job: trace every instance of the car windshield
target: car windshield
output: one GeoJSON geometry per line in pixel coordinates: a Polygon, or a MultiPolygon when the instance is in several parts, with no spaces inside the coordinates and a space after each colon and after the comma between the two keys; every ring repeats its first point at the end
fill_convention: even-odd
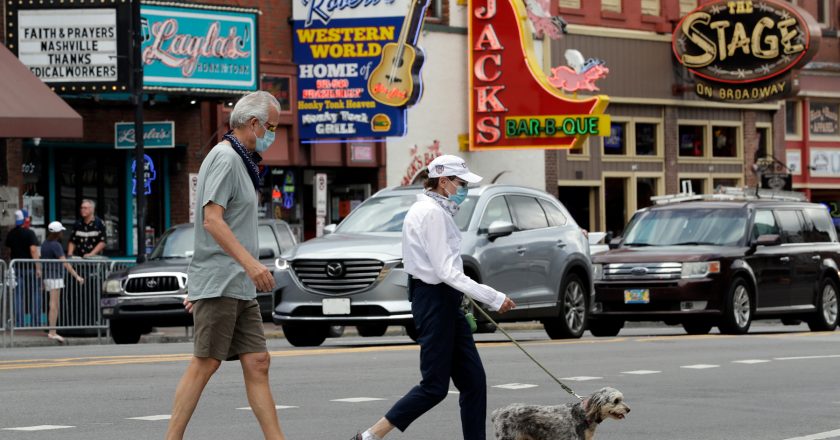
{"type": "MultiPolygon", "coordinates": [[[[336,229],[336,233],[367,233],[402,232],[403,221],[409,209],[417,200],[416,193],[402,195],[371,198],[354,210],[336,229]]],[[[476,197],[469,197],[462,203],[460,211],[455,217],[456,224],[462,231],[467,228],[477,199],[476,197]]]]}
{"type": "Polygon", "coordinates": [[[194,230],[192,226],[171,229],[164,234],[150,256],[151,260],[162,259],[186,258],[191,257],[194,249],[194,230]]]}
{"type": "Polygon", "coordinates": [[[635,216],[628,228],[623,245],[630,247],[696,245],[737,246],[742,242],[746,228],[747,212],[741,209],[709,208],[698,208],[696,209],[678,209],[656,210],[640,213],[635,216]]]}

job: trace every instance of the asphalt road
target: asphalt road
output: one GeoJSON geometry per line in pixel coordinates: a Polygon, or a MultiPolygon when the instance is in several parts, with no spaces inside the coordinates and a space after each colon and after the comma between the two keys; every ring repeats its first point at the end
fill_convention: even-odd
{"type": "MultiPolygon", "coordinates": [[[[756,326],[748,336],[686,336],[679,327],[624,330],[619,337],[558,341],[548,340],[542,332],[516,331],[530,351],[582,395],[608,385],[622,390],[633,412],[623,421],[608,420],[598,428],[597,439],[728,439],[795,440],[840,439],[840,396],[838,382],[840,359],[840,332],[811,333],[804,327],[756,326]]],[[[173,391],[190,355],[190,343],[1,349],[0,353],[0,439],[160,439],[165,432],[173,391]],[[44,425],[65,428],[44,429],[44,425]]],[[[363,338],[349,337],[330,340],[318,349],[295,349],[283,340],[269,340],[273,358],[271,382],[287,439],[348,439],[356,430],[370,425],[419,379],[417,347],[404,337],[363,338]]],[[[515,402],[550,404],[572,402],[571,398],[498,334],[478,336],[488,378],[490,410],[515,402]]],[[[238,363],[225,363],[207,389],[186,435],[193,439],[257,439],[262,437],[247,402],[238,363]]],[[[396,433],[388,439],[436,440],[460,438],[457,395],[453,394],[403,433],[396,433]]]]}

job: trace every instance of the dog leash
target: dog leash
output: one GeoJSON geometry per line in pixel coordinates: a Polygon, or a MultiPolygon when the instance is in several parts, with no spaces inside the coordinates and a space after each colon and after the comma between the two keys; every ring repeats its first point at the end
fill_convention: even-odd
{"type": "Polygon", "coordinates": [[[511,335],[495,321],[490,317],[488,313],[471,298],[467,296],[474,309],[478,310],[488,321],[494,325],[517,347],[534,363],[540,368],[560,386],[563,390],[582,401],[584,401],[584,397],[577,394],[568,386],[561,381],[536,359],[511,335]]]}

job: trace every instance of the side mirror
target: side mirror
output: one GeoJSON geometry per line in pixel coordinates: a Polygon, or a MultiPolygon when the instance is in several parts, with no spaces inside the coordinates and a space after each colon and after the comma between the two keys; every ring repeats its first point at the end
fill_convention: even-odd
{"type": "Polygon", "coordinates": [[[618,237],[610,240],[608,245],[609,249],[618,249],[623,241],[623,237],[618,237]]]}
{"type": "Polygon", "coordinates": [[[498,238],[508,236],[515,232],[515,227],[512,223],[504,221],[495,221],[490,224],[488,231],[488,238],[490,241],[494,241],[498,238]]]}
{"type": "Polygon", "coordinates": [[[762,235],[757,238],[754,242],[754,246],[758,247],[759,246],[777,246],[781,244],[781,239],[779,235],[775,234],[765,234],[767,235],[762,235]]]}
{"type": "Polygon", "coordinates": [[[272,259],[276,257],[274,250],[269,248],[260,248],[259,255],[259,259],[272,259]]]}
{"type": "Polygon", "coordinates": [[[324,234],[326,235],[334,233],[336,229],[337,225],[335,224],[330,224],[324,227],[324,234]]]}

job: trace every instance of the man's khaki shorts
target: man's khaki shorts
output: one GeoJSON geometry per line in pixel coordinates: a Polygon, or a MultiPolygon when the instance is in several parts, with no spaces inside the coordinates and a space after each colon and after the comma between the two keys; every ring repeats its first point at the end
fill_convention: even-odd
{"type": "Polygon", "coordinates": [[[194,302],[193,310],[194,316],[194,356],[199,357],[208,357],[217,359],[221,361],[238,359],[240,354],[267,352],[266,341],[259,306],[256,300],[242,300],[226,297],[201,299],[194,302]]]}

